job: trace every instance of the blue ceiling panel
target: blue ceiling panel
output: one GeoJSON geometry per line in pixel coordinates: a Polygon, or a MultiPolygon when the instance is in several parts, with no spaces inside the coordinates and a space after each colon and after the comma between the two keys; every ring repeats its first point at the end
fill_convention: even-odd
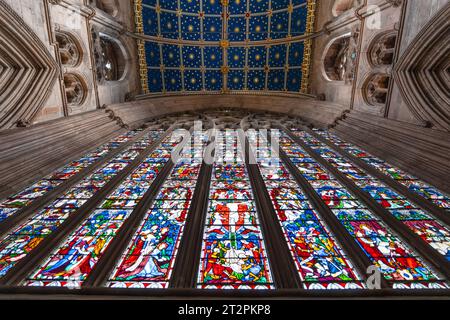
{"type": "MultiPolygon", "coordinates": [[[[143,91],[148,92],[205,91],[221,91],[234,90],[299,92],[302,82],[305,46],[302,39],[294,38],[305,34],[308,17],[312,12],[307,0],[228,0],[228,6],[224,6],[222,0],[142,0],[142,11],[136,11],[137,16],[142,15],[144,36],[159,37],[155,39],[146,38],[145,47],[139,47],[140,58],[145,58],[148,73],[142,72],[142,83],[149,83],[143,91]]],[[[141,69],[146,66],[141,63],[141,69]]]]}
{"type": "Polygon", "coordinates": [[[181,24],[182,38],[188,40],[200,40],[201,36],[200,20],[198,17],[194,16],[187,16],[183,15],[181,19],[181,24]]]}
{"type": "Polygon", "coordinates": [[[229,20],[228,28],[228,32],[229,40],[232,41],[244,41],[246,38],[246,19],[243,17],[231,17],[229,20]]]}
{"type": "Polygon", "coordinates": [[[302,73],[301,69],[299,68],[297,69],[290,69],[288,73],[287,90],[293,92],[299,92],[301,87],[302,73]]]}
{"type": "Polygon", "coordinates": [[[229,3],[229,11],[231,15],[240,14],[244,14],[247,10],[247,1],[245,0],[230,0],[229,3]]]}
{"type": "Polygon", "coordinates": [[[265,78],[266,76],[265,71],[261,70],[251,70],[248,72],[247,81],[247,89],[250,90],[256,90],[260,91],[265,89],[265,78]]]}
{"type": "Polygon", "coordinates": [[[183,54],[183,65],[188,68],[201,68],[202,64],[202,61],[201,48],[197,46],[183,46],[182,50],[183,54]]]}
{"type": "Polygon", "coordinates": [[[292,14],[291,23],[291,34],[294,36],[301,35],[305,33],[306,29],[307,13],[307,9],[305,6],[301,6],[294,9],[292,14]]]}
{"type": "Polygon", "coordinates": [[[248,50],[248,66],[251,68],[264,68],[266,65],[266,56],[267,50],[265,46],[259,46],[255,47],[250,47],[248,50]]]}
{"type": "Polygon", "coordinates": [[[244,71],[236,70],[234,70],[229,72],[228,79],[228,88],[231,90],[243,90],[244,88],[245,75],[244,71]]]}
{"type": "Polygon", "coordinates": [[[222,54],[223,50],[219,47],[205,47],[204,50],[204,64],[206,68],[220,68],[222,65],[222,54]]]}
{"type": "Polygon", "coordinates": [[[210,91],[219,91],[222,89],[223,83],[222,79],[222,75],[220,71],[208,70],[205,73],[205,87],[210,91]]]}
{"type": "Polygon", "coordinates": [[[186,70],[184,74],[184,78],[185,88],[186,91],[201,91],[203,88],[203,84],[202,75],[201,71],[197,70],[186,70]]]}
{"type": "Polygon", "coordinates": [[[244,47],[232,47],[228,49],[228,65],[232,68],[244,68],[246,56],[244,47]]]}
{"type": "Polygon", "coordinates": [[[285,78],[285,71],[283,70],[271,70],[269,71],[268,80],[268,86],[271,90],[278,91],[282,91],[284,90],[285,78]]]}
{"type": "Polygon", "coordinates": [[[221,1],[219,0],[203,0],[203,9],[206,14],[216,14],[220,15],[222,12],[222,8],[221,1]]]}
{"type": "Polygon", "coordinates": [[[266,40],[268,37],[268,19],[266,15],[262,15],[264,16],[254,16],[250,17],[249,22],[249,33],[248,37],[250,41],[266,40]]]}
{"type": "Polygon", "coordinates": [[[271,22],[271,38],[274,39],[286,38],[288,36],[289,26],[289,14],[286,10],[282,12],[275,13],[272,15],[271,22]]]}
{"type": "Polygon", "coordinates": [[[160,14],[161,32],[162,36],[165,38],[173,39],[177,39],[179,36],[179,27],[178,18],[176,14],[175,13],[167,12],[163,12],[160,14]]]}
{"type": "Polygon", "coordinates": [[[162,9],[175,10],[179,9],[178,8],[178,0],[160,0],[159,3],[162,9]]]}
{"type": "Polygon", "coordinates": [[[283,44],[284,45],[277,45],[273,46],[270,48],[269,59],[269,66],[272,67],[284,67],[286,62],[286,54],[287,46],[283,44]]]}
{"type": "Polygon", "coordinates": [[[301,66],[303,62],[304,46],[303,42],[296,42],[298,43],[293,43],[290,45],[289,52],[289,57],[288,62],[290,67],[297,66],[301,66]]]}
{"type": "Polygon", "coordinates": [[[253,13],[267,12],[269,8],[269,0],[251,0],[250,3],[250,12],[253,13]]]}
{"type": "Polygon", "coordinates": [[[161,64],[160,45],[156,43],[152,42],[147,42],[145,43],[146,55],[147,59],[146,59],[148,68],[149,67],[155,67],[159,68],[161,64]]]}
{"type": "Polygon", "coordinates": [[[157,69],[150,69],[148,70],[149,88],[152,92],[160,92],[163,90],[162,79],[162,75],[160,70],[159,68],[157,69]]]}
{"type": "Polygon", "coordinates": [[[183,12],[198,13],[200,10],[200,4],[201,0],[181,0],[180,3],[180,7],[183,12]]]}
{"type": "Polygon", "coordinates": [[[144,33],[151,36],[157,36],[158,32],[158,17],[156,12],[153,8],[147,7],[143,7],[143,19],[144,33]]]}
{"type": "Polygon", "coordinates": [[[164,44],[162,50],[163,48],[163,64],[167,67],[179,67],[181,66],[180,53],[180,49],[178,45],[164,44]]]}
{"type": "Polygon", "coordinates": [[[164,79],[165,83],[165,87],[167,92],[174,92],[181,91],[182,89],[182,84],[181,71],[179,70],[165,70],[165,75],[164,79]]]}
{"type": "Polygon", "coordinates": [[[222,36],[222,19],[219,17],[205,17],[203,20],[203,28],[204,40],[209,41],[220,41],[222,36]]]}

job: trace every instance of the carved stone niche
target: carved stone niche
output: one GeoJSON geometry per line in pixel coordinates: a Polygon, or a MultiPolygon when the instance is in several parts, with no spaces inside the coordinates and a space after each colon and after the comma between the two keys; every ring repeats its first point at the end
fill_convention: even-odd
{"type": "Polygon", "coordinates": [[[377,73],[369,76],[365,82],[363,89],[363,94],[364,98],[369,105],[376,106],[385,106],[389,89],[390,75],[385,73],[377,73]]]}
{"type": "Polygon", "coordinates": [[[324,72],[327,79],[331,81],[343,81],[347,84],[351,83],[354,78],[354,72],[357,56],[357,40],[360,33],[356,30],[353,32],[340,36],[332,40],[325,50],[325,54],[323,61],[324,72]]]}
{"type": "Polygon", "coordinates": [[[86,83],[81,76],[73,73],[64,74],[64,85],[67,102],[69,106],[81,106],[86,99],[87,95],[87,87],[86,83]]]}
{"type": "Polygon", "coordinates": [[[55,34],[56,40],[58,44],[61,62],[63,66],[75,67],[81,62],[82,54],[81,46],[75,38],[75,37],[66,32],[58,31],[55,34]]]}
{"type": "Polygon", "coordinates": [[[417,120],[430,124],[436,128],[443,130],[450,131],[450,40],[450,2],[436,14],[417,36],[399,59],[394,70],[394,77],[397,85],[408,107],[417,120]]]}
{"type": "Polygon", "coordinates": [[[391,32],[384,33],[376,37],[372,42],[369,47],[368,54],[370,63],[374,66],[388,66],[393,64],[395,50],[397,38],[397,31],[389,31],[391,32]]]}
{"type": "Polygon", "coordinates": [[[92,30],[92,37],[94,45],[94,56],[96,64],[96,69],[97,79],[100,83],[114,81],[119,81],[124,75],[126,67],[126,59],[120,42],[112,37],[92,30]]]}

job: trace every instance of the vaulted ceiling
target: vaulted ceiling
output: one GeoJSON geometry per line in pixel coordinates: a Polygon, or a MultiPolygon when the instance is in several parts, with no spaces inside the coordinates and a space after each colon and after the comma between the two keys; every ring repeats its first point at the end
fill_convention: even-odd
{"type": "Polygon", "coordinates": [[[315,1],[311,0],[135,0],[136,28],[140,38],[139,45],[139,58],[141,69],[141,77],[144,93],[261,91],[280,92],[307,92],[311,44],[310,40],[304,40],[305,34],[313,31],[315,1]]]}

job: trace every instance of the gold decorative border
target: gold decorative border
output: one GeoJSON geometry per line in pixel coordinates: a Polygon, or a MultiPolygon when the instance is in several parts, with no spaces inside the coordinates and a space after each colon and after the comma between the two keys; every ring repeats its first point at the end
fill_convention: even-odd
{"type": "MultiPolygon", "coordinates": [[[[146,94],[150,93],[148,82],[148,68],[146,60],[145,44],[145,40],[137,40],[137,44],[139,61],[139,69],[140,77],[142,92],[146,94]]],[[[142,7],[142,0],[134,0],[135,21],[136,29],[136,33],[140,34],[144,34],[143,18],[142,7]]]]}
{"type": "MultiPolygon", "coordinates": [[[[311,38],[304,40],[304,54],[302,68],[302,74],[301,93],[305,94],[309,93],[310,77],[312,58],[312,48],[313,42],[311,38]]],[[[307,36],[312,34],[314,32],[315,24],[316,0],[308,0],[307,7],[307,15],[306,34],[307,36]]]]}

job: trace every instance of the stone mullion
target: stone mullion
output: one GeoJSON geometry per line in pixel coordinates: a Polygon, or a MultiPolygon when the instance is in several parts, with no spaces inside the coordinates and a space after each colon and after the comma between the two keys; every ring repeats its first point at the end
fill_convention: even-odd
{"type": "Polygon", "coordinates": [[[255,156],[252,151],[248,140],[243,131],[240,136],[241,144],[244,148],[243,153],[245,156],[245,161],[253,193],[264,241],[268,255],[270,267],[273,276],[273,280],[277,289],[292,289],[303,290],[302,284],[295,264],[280,225],[266,186],[257,164],[255,156]]]}

